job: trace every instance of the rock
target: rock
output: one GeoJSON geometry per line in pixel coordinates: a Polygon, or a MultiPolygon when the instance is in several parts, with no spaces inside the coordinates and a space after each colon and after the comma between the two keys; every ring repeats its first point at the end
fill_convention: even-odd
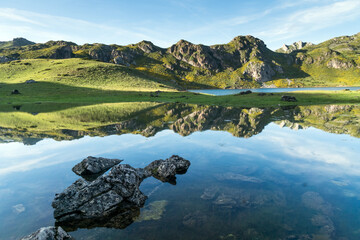
{"type": "Polygon", "coordinates": [[[183,219],[183,223],[186,227],[193,228],[197,228],[201,227],[205,224],[207,223],[208,217],[204,214],[199,211],[197,211],[186,215],[183,219]]]}
{"type": "Polygon", "coordinates": [[[9,62],[15,60],[6,56],[0,56],[0,63],[4,63],[9,62]]]}
{"type": "Polygon", "coordinates": [[[281,97],[281,101],[294,102],[298,101],[297,100],[294,96],[290,96],[284,95],[281,97]]]}
{"type": "Polygon", "coordinates": [[[165,160],[157,160],[151,163],[144,169],[140,168],[136,169],[127,164],[122,164],[114,166],[107,175],[100,176],[92,182],[88,182],[82,179],[79,179],[61,193],[56,195],[52,204],[57,225],[62,226],[65,230],[72,231],[82,227],[87,228],[101,227],[124,228],[132,223],[138,217],[147,197],[140,191],[139,186],[144,179],[151,176],[155,176],[159,178],[163,181],[175,179],[175,173],[185,173],[191,162],[178,156],[173,156],[165,160]]]}
{"type": "Polygon", "coordinates": [[[249,63],[242,74],[250,76],[254,81],[260,82],[264,82],[272,80],[271,79],[275,74],[274,70],[270,67],[270,65],[264,62],[249,62],[249,63]]]}
{"type": "Polygon", "coordinates": [[[329,68],[340,69],[347,69],[355,66],[354,63],[350,62],[348,62],[335,58],[333,59],[332,59],[327,63],[327,67],[329,68]]]}
{"type": "Polygon", "coordinates": [[[216,195],[218,192],[218,188],[216,187],[209,187],[211,188],[206,188],[201,196],[202,199],[205,200],[210,200],[214,199],[216,195]]]}
{"type": "Polygon", "coordinates": [[[162,215],[165,211],[165,208],[167,204],[167,202],[166,200],[162,200],[160,201],[155,201],[151,203],[142,210],[140,215],[136,220],[136,222],[146,221],[153,220],[157,220],[161,219],[162,215]]]}
{"type": "Polygon", "coordinates": [[[266,93],[258,93],[258,96],[266,96],[266,93]]]}
{"type": "Polygon", "coordinates": [[[309,192],[305,192],[302,196],[302,202],[305,206],[309,208],[320,212],[323,214],[328,216],[333,214],[333,210],[331,205],[328,203],[324,201],[324,200],[319,193],[315,192],[307,191],[309,192]]]}
{"type": "Polygon", "coordinates": [[[313,45],[313,44],[309,42],[305,42],[300,41],[296,42],[292,43],[294,44],[288,45],[283,44],[283,45],[280,49],[276,50],[277,52],[290,53],[294,51],[299,50],[307,46],[309,46],[313,45]]]}
{"type": "Polygon", "coordinates": [[[148,165],[145,169],[147,175],[152,176],[162,181],[163,182],[168,182],[172,184],[176,184],[176,180],[175,175],[178,174],[182,174],[186,173],[187,170],[190,165],[190,161],[184,159],[176,155],[173,155],[173,156],[165,160],[158,160],[154,161],[148,165]]]}
{"type": "Polygon", "coordinates": [[[234,200],[232,196],[224,194],[221,194],[213,203],[216,205],[227,208],[231,208],[236,206],[236,200],[234,200]]]}
{"type": "Polygon", "coordinates": [[[255,177],[247,176],[240,174],[229,172],[228,173],[220,174],[219,174],[216,176],[218,180],[237,180],[245,182],[260,183],[261,183],[264,181],[260,179],[255,177]]]}
{"type": "Polygon", "coordinates": [[[250,94],[253,92],[250,90],[246,90],[248,91],[242,91],[236,95],[245,95],[250,94]]]}
{"type": "Polygon", "coordinates": [[[124,160],[114,159],[110,159],[99,157],[100,158],[89,156],[83,160],[78,164],[73,167],[72,170],[74,173],[85,178],[86,179],[92,180],[98,176],[105,172],[115,165],[119,164],[119,163],[124,160]]]}
{"type": "Polygon", "coordinates": [[[20,94],[19,90],[15,89],[10,93],[13,95],[15,95],[20,94]]]}
{"type": "Polygon", "coordinates": [[[49,227],[45,227],[41,228],[35,232],[25,237],[21,238],[21,240],[70,240],[74,239],[66,232],[60,227],[56,227],[50,226],[49,227]]]}
{"type": "Polygon", "coordinates": [[[32,79],[28,80],[26,80],[25,83],[28,84],[36,83],[38,82],[32,79]]]}

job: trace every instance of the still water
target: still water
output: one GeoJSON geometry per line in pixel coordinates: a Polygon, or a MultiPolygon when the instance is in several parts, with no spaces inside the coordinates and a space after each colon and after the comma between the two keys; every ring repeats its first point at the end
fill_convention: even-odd
{"type": "Polygon", "coordinates": [[[21,112],[4,113],[1,118],[0,169],[0,239],[18,239],[42,227],[55,225],[52,202],[56,193],[60,193],[80,177],[71,172],[72,167],[88,156],[125,159],[121,164],[129,164],[134,167],[144,167],[154,160],[167,158],[174,154],[189,160],[192,164],[184,175],[177,175],[177,185],[162,182],[154,178],[147,178],[139,188],[148,198],[143,208],[135,209],[126,225],[97,223],[86,228],[70,227],[69,234],[77,239],[360,239],[360,106],[347,105],[343,106],[330,105],[326,106],[296,107],[288,109],[245,109],[208,106],[161,104],[155,106],[147,104],[133,112],[125,111],[129,106],[121,104],[98,107],[86,107],[34,114],[21,112]],[[41,122],[53,118],[59,121],[53,129],[41,122]],[[104,109],[117,109],[117,116],[103,116],[104,109]],[[84,117],[95,126],[83,129],[84,117]],[[6,121],[7,115],[17,119],[13,126],[6,121]],[[68,120],[72,120],[72,129],[60,129],[66,125],[68,120]]]}
{"type": "Polygon", "coordinates": [[[193,90],[189,90],[190,92],[194,92],[208,94],[220,96],[223,95],[227,95],[236,94],[240,92],[250,90],[253,92],[274,93],[284,92],[305,91],[336,91],[348,89],[352,91],[355,91],[360,89],[360,87],[319,87],[317,88],[267,88],[247,89],[213,89],[193,90]]]}

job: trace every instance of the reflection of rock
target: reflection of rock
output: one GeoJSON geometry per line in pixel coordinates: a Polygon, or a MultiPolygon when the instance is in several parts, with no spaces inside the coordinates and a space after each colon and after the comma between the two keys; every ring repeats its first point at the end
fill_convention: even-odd
{"type": "Polygon", "coordinates": [[[89,156],[76,165],[72,168],[72,171],[78,175],[83,177],[87,180],[93,180],[98,176],[106,171],[115,165],[119,164],[122,160],[116,159],[109,159],[100,157],[98,158],[90,156],[89,156]]]}
{"type": "Polygon", "coordinates": [[[165,160],[157,160],[151,163],[144,169],[140,168],[136,169],[127,164],[121,164],[114,167],[110,170],[109,174],[102,176],[92,182],[88,182],[82,179],[79,179],[61,193],[57,194],[52,204],[57,225],[63,226],[67,230],[75,230],[79,228],[107,227],[124,228],[133,222],[135,218],[139,216],[140,209],[144,204],[147,197],[138,189],[141,183],[146,177],[153,176],[159,178],[163,181],[175,179],[175,174],[180,172],[185,173],[191,162],[178,156],[174,156],[165,160]]]}
{"type": "Polygon", "coordinates": [[[260,179],[255,177],[247,176],[240,174],[228,172],[229,173],[219,174],[217,175],[217,179],[220,180],[237,180],[246,182],[259,183],[264,182],[260,179]]]}
{"type": "Polygon", "coordinates": [[[188,227],[191,228],[198,228],[202,226],[207,223],[208,217],[203,213],[199,211],[198,211],[191,213],[185,216],[184,216],[183,220],[183,224],[188,227]]]}
{"type": "Polygon", "coordinates": [[[136,219],[136,223],[137,222],[152,220],[157,220],[161,219],[162,215],[165,210],[166,204],[167,206],[167,202],[166,200],[162,200],[160,201],[155,201],[151,203],[142,210],[140,216],[136,219]]]}
{"type": "Polygon", "coordinates": [[[60,227],[45,227],[41,228],[35,232],[21,239],[22,240],[72,240],[73,238],[60,227]]]}

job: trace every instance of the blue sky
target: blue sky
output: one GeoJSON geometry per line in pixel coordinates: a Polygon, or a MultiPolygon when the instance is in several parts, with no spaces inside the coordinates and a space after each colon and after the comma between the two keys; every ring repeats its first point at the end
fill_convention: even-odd
{"type": "Polygon", "coordinates": [[[143,40],[148,40],[161,47],[168,47],[181,39],[185,39],[194,43],[200,43],[208,45],[226,43],[238,35],[252,35],[265,41],[268,47],[274,50],[280,47],[283,43],[290,44],[299,40],[318,43],[333,37],[345,35],[353,35],[360,31],[360,0],[255,0],[251,1],[235,0],[142,0],[138,1],[118,0],[63,0],[59,1],[39,0],[0,0],[0,40],[9,40],[15,37],[23,37],[36,42],[45,42],[49,40],[63,40],[72,41],[79,44],[99,42],[109,44],[113,43],[125,45],[143,40]]]}

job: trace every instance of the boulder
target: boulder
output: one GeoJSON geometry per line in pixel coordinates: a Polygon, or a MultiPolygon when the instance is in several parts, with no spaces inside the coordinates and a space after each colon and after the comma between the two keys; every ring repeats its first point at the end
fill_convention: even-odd
{"type": "Polygon", "coordinates": [[[13,95],[15,95],[20,94],[19,90],[15,89],[10,93],[13,95]]]}
{"type": "Polygon", "coordinates": [[[89,156],[73,167],[72,170],[74,173],[88,180],[92,180],[103,173],[110,169],[112,167],[118,164],[124,160],[114,159],[110,159],[99,157],[100,158],[89,156]]]}
{"type": "Polygon", "coordinates": [[[165,160],[158,160],[154,161],[148,165],[145,169],[146,174],[150,176],[150,175],[162,181],[163,182],[168,182],[172,184],[176,184],[176,179],[175,175],[178,174],[184,174],[187,170],[190,165],[190,161],[184,159],[176,155],[173,155],[173,156],[165,160]]]}
{"type": "Polygon", "coordinates": [[[141,168],[134,168],[127,164],[122,164],[114,166],[107,175],[101,176],[91,182],[86,181],[81,178],[75,182],[61,193],[56,195],[52,205],[54,209],[54,216],[56,220],[56,225],[61,226],[68,231],[74,231],[78,228],[90,228],[101,227],[124,228],[131,224],[140,214],[140,208],[144,206],[145,200],[148,198],[140,191],[139,187],[142,181],[148,177],[153,176],[163,181],[175,179],[175,174],[180,173],[184,173],[190,165],[190,162],[178,156],[173,156],[165,160],[157,160],[149,164],[145,169],[141,168]]]}
{"type": "Polygon", "coordinates": [[[38,82],[32,79],[28,80],[26,80],[25,83],[28,84],[36,83],[38,82]]]}
{"type": "Polygon", "coordinates": [[[45,227],[41,228],[35,232],[25,237],[21,238],[21,240],[70,240],[74,239],[66,232],[60,227],[56,227],[50,226],[49,227],[45,227]]]}
{"type": "Polygon", "coordinates": [[[284,95],[281,97],[281,101],[294,102],[298,101],[297,100],[294,96],[290,96],[284,95]]]}

